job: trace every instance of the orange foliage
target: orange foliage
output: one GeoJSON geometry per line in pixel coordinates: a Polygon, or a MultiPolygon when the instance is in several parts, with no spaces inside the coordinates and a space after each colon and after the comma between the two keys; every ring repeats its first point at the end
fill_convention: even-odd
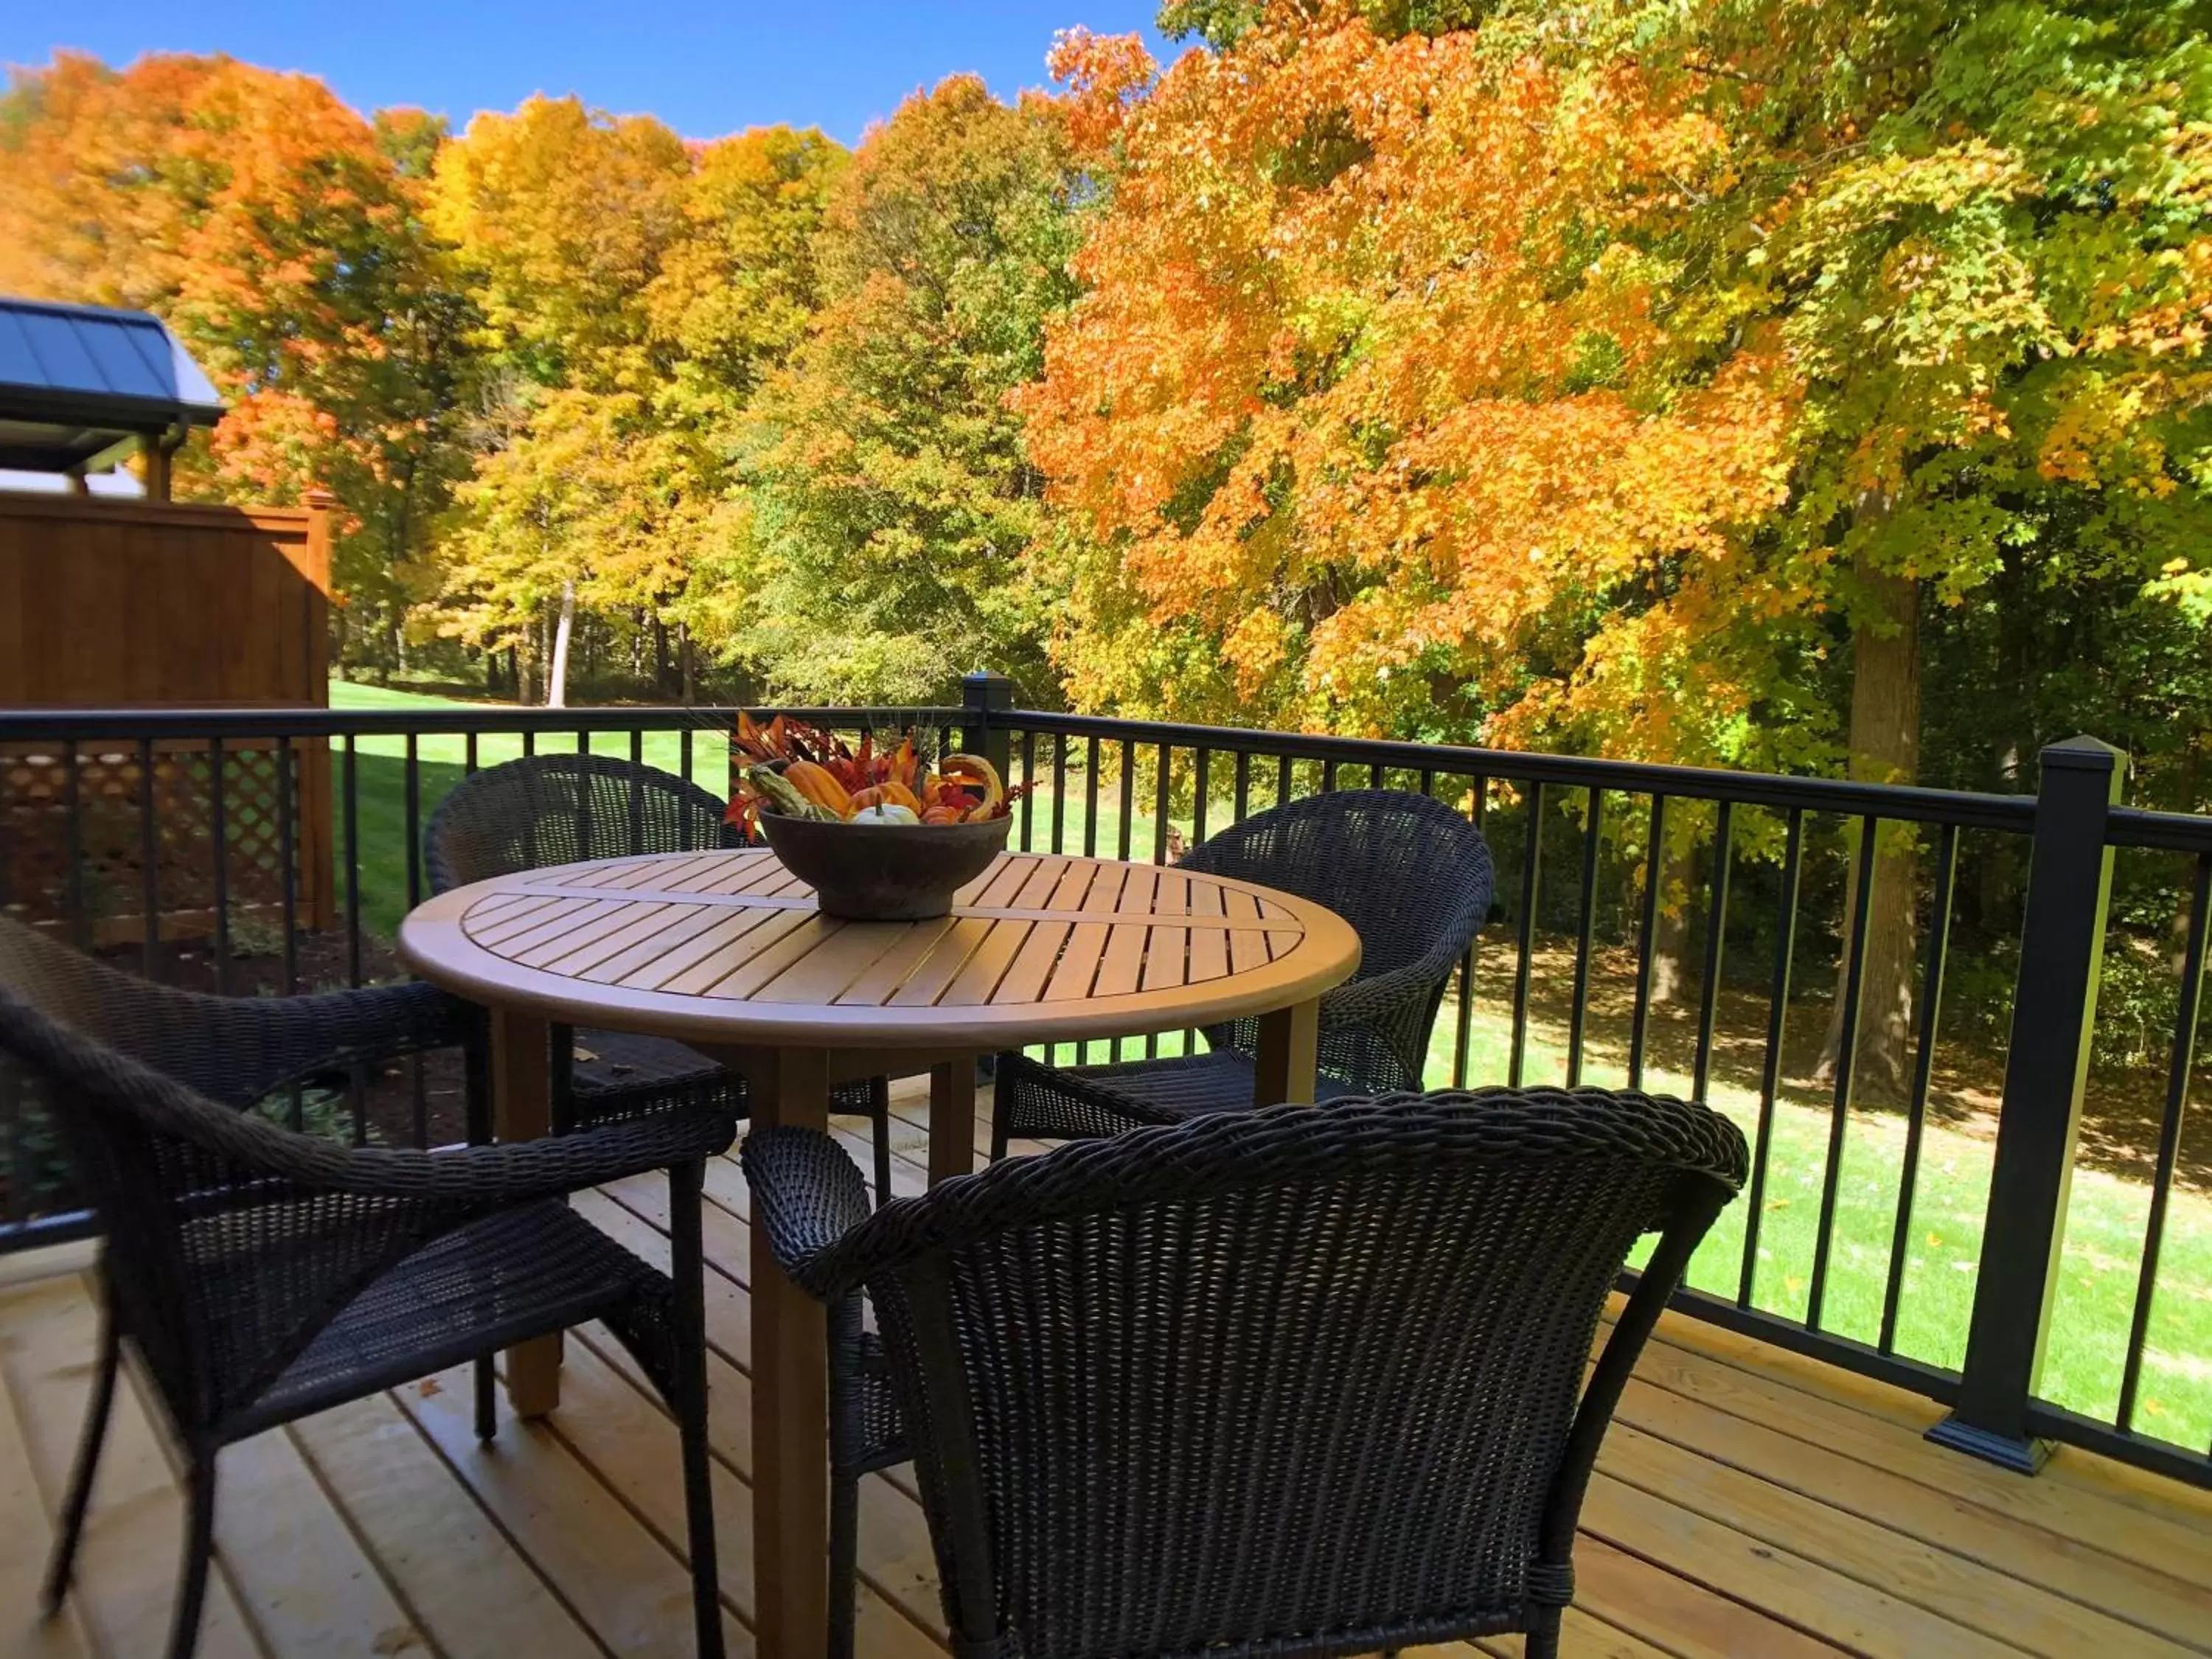
{"type": "MultiPolygon", "coordinates": [[[[1662,314],[1671,263],[1655,250],[1729,174],[1725,134],[1624,63],[1567,71],[1531,54],[1500,53],[1474,31],[1384,41],[1346,14],[1321,25],[1282,10],[1229,55],[1187,55],[1125,118],[1115,191],[1079,258],[1088,292],[1048,332],[1046,379],[1018,396],[1052,500],[1103,550],[1081,569],[1059,656],[1078,702],[1189,708],[1203,684],[1163,684],[1164,637],[1218,651],[1229,672],[1213,692],[1230,704],[1318,725],[1393,727],[1430,705],[1437,679],[1473,685],[1492,709],[1522,697],[1533,638],[1555,615],[1602,594],[1674,598],[1630,606],[1644,636],[1677,628],[1692,607],[1747,601],[1743,534],[1784,500],[1792,384],[1772,341],[1737,351],[1717,374],[1696,366],[1726,316],[1662,314]]],[[[1625,693],[1601,627],[1578,668],[1522,716],[1625,693]]],[[[1674,750],[1667,686],[1635,690],[1655,727],[1631,746],[1674,750]]]]}
{"type": "Polygon", "coordinates": [[[232,406],[210,440],[185,450],[177,476],[182,493],[285,502],[319,483],[336,489],[347,512],[339,579],[392,584],[428,514],[408,498],[429,487],[422,454],[450,408],[435,362],[455,341],[432,295],[410,180],[379,142],[420,153],[436,146],[434,125],[414,111],[380,130],[348,108],[319,81],[216,58],[149,55],[120,72],[66,52],[49,67],[21,76],[11,98],[19,109],[0,143],[0,290],[153,310],[176,329],[232,406]],[[370,544],[350,557],[352,538],[365,532],[370,544]]]}

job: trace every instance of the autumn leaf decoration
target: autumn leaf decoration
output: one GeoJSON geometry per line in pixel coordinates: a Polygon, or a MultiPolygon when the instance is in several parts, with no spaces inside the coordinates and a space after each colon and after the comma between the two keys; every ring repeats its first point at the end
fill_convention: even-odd
{"type": "Polygon", "coordinates": [[[872,733],[862,733],[857,750],[835,734],[780,714],[762,723],[740,710],[732,746],[740,777],[726,817],[755,840],[761,813],[804,807],[814,817],[932,825],[984,822],[1005,817],[1032,786],[1026,782],[1009,790],[991,763],[978,756],[948,754],[927,766],[910,729],[892,746],[878,746],[872,733]]]}

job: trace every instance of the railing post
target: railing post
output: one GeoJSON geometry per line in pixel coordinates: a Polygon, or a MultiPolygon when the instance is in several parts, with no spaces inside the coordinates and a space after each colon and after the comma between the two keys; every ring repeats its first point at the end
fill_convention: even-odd
{"type": "Polygon", "coordinates": [[[1960,1389],[1954,1410],[1928,1432],[1929,1439],[2029,1474],[2042,1466],[2050,1448],[2027,1433],[2027,1414],[2043,1361],[2061,1250],[2097,1003],[2112,867],[2106,836],[2108,811],[2119,799],[2127,757],[2094,738],[2079,737],[2044,748],[2018,974],[1992,1177],[1960,1389]]]}
{"type": "Polygon", "coordinates": [[[1013,708],[1013,684],[1010,679],[994,672],[971,672],[963,678],[963,720],[960,735],[963,750],[986,757],[1006,780],[1011,771],[1011,726],[1001,717],[1013,708]]]}

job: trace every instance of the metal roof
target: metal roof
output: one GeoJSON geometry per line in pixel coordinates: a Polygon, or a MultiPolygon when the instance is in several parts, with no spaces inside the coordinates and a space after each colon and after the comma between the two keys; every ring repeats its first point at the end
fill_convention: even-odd
{"type": "Polygon", "coordinates": [[[215,387],[165,325],[150,313],[0,296],[0,468],[53,471],[100,466],[137,439],[183,426],[212,426],[225,411],[215,387]]]}

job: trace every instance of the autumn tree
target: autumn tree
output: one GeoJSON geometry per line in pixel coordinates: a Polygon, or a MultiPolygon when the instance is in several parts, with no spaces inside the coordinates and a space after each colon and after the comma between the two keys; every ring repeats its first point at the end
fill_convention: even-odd
{"type": "Polygon", "coordinates": [[[185,495],[287,503],[318,483],[334,489],[344,510],[333,564],[342,618],[382,637],[394,633],[412,599],[430,529],[454,470],[456,421],[467,396],[469,311],[419,213],[418,178],[443,129],[416,112],[389,112],[367,123],[315,81],[215,58],[152,55],[118,72],[79,54],[60,53],[48,68],[17,72],[0,107],[0,161],[9,183],[0,197],[0,289],[46,297],[151,309],[171,325],[216,380],[232,408],[210,438],[196,439],[179,459],[178,486],[185,495]]]}
{"type": "MultiPolygon", "coordinates": [[[[2117,568],[2148,580],[2203,540],[2204,46],[2196,6],[1495,5],[1473,27],[1429,34],[1413,10],[1316,3],[1181,9],[1228,50],[1186,57],[1118,131],[1123,171],[1079,263],[1091,290],[1051,335],[1046,382],[1029,398],[1034,449],[1071,527],[1049,549],[1075,586],[1060,658],[1077,698],[1212,713],[1252,706],[1302,723],[1544,741],[1652,758],[1820,765],[1836,721],[1855,775],[1909,781],[1918,774],[1920,624],[2032,550],[2054,586],[2117,568]],[[1838,630],[1852,667],[1829,702],[1821,660],[1838,630]]],[[[1902,835],[1881,847],[1867,943],[1866,1076],[1895,1081],[1911,1030],[1912,846],[1902,835]]]]}
{"type": "Polygon", "coordinates": [[[731,464],[742,443],[736,427],[761,378],[790,350],[812,305],[811,239],[842,152],[818,134],[765,130],[695,149],[650,118],[607,118],[570,100],[538,99],[510,115],[482,114],[440,157],[432,191],[431,222],[453,245],[485,315],[481,343],[498,372],[477,427],[479,458],[448,534],[450,627],[486,649],[516,649],[528,669],[544,659],[550,698],[562,697],[567,644],[578,607],[683,628],[708,603],[698,579],[731,538],[731,464]]]}
{"type": "MultiPolygon", "coordinates": [[[[2212,313],[2212,62],[2203,5],[2142,0],[2137,4],[1818,5],[1779,16],[1747,3],[1716,4],[1669,52],[1682,83],[1733,136],[1741,178],[1719,222],[1741,226],[1715,276],[1740,282],[1783,327],[1790,369],[1805,390],[1793,436],[1793,500],[1774,531],[1808,598],[1832,608],[1850,629],[1848,764],[1854,776],[1911,782],[1922,775],[1923,641],[1930,613],[1957,610],[2000,582],[2028,607],[2136,588],[2200,556],[2211,527],[2212,383],[2202,360],[2212,313]]],[[[1908,1039],[1913,980],[1912,842],[1899,832],[1880,848],[1864,955],[1869,999],[1863,1060],[1877,1081],[1899,1082],[1908,1039]]]]}
{"type": "Polygon", "coordinates": [[[815,251],[823,308],[787,371],[771,380],[760,404],[762,449],[750,465],[750,544],[763,574],[734,641],[734,656],[777,694],[827,700],[904,701],[942,694],[964,667],[1001,665],[1034,691],[1048,684],[1040,649],[1047,604],[1024,574],[1022,554],[1042,526],[1042,480],[1022,449],[1022,421],[1005,397],[1039,372],[1043,320],[1071,296],[1072,198],[1079,181],[1060,106],[1037,97],[1005,105],[973,76],[959,76],[910,99],[868,137],[832,189],[815,251]]]}
{"type": "Polygon", "coordinates": [[[1603,726],[1615,750],[1673,759],[1737,758],[1754,739],[1742,720],[1784,631],[1735,624],[1787,611],[1747,533],[1783,501],[1790,398],[1770,331],[1716,372],[1712,352],[1741,322],[1723,304],[1688,316],[1662,314],[1683,269],[1693,196],[1726,174],[1725,135],[1615,64],[1544,62],[1471,32],[1389,40],[1341,12],[1324,28],[1288,7],[1227,53],[1186,55],[1124,123],[1111,204],[1092,226],[1077,264],[1088,291],[1048,333],[1046,378],[1018,399],[1066,526],[1040,556],[1066,564],[1073,590],[1058,657],[1079,704],[1437,736],[1534,732],[1582,720],[1603,726]],[[1729,649],[1691,653],[1681,640],[1720,631],[1729,649]]]}

